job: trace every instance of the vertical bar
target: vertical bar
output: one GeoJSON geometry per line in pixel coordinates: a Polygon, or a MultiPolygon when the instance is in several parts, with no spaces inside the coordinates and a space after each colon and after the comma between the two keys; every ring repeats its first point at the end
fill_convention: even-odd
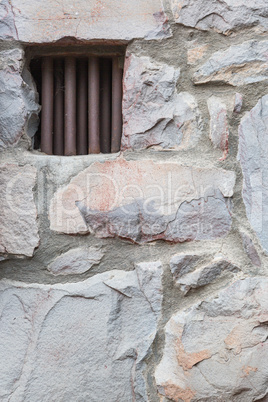
{"type": "Polygon", "coordinates": [[[87,128],[87,122],[88,118],[87,113],[87,59],[80,59],[78,62],[78,66],[77,71],[78,69],[77,80],[77,155],[83,155],[87,154],[87,135],[88,137],[87,128]]]}
{"type": "Polygon", "coordinates": [[[41,151],[49,155],[53,154],[53,59],[50,57],[44,57],[42,60],[42,101],[41,124],[41,151]]]}
{"type": "Polygon", "coordinates": [[[54,114],[54,155],[63,155],[64,151],[64,78],[63,73],[64,75],[63,60],[58,58],[55,61],[55,81],[54,114]]]}
{"type": "Polygon", "coordinates": [[[88,153],[100,153],[100,146],[99,131],[100,127],[99,120],[99,100],[100,96],[99,91],[100,82],[99,59],[96,57],[90,57],[88,67],[88,102],[89,106],[88,125],[88,153]]]}
{"type": "Polygon", "coordinates": [[[111,153],[111,88],[112,66],[111,59],[105,58],[101,60],[101,68],[100,91],[100,149],[102,153],[111,153]]]}
{"type": "Polygon", "coordinates": [[[74,57],[66,57],[65,62],[65,118],[64,153],[66,155],[76,155],[76,61],[74,57]]]}
{"type": "Polygon", "coordinates": [[[113,58],[112,73],[112,118],[111,151],[112,153],[117,152],[120,150],[122,131],[122,75],[123,71],[119,65],[119,60],[118,56],[113,58]]]}

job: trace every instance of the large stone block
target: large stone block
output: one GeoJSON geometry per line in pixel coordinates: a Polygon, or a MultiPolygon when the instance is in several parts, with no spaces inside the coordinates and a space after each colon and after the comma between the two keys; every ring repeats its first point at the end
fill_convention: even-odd
{"type": "Polygon", "coordinates": [[[0,223],[0,253],[7,254],[11,254],[27,256],[32,256],[35,249],[39,243],[37,220],[37,212],[33,196],[33,188],[36,182],[36,169],[29,165],[21,167],[14,164],[5,164],[0,166],[0,214],[1,218],[0,223]]]}
{"type": "Polygon", "coordinates": [[[0,11],[3,19],[0,23],[2,26],[0,30],[2,39],[10,38],[10,35],[23,42],[34,43],[42,43],[53,42],[65,37],[72,37],[83,40],[99,39],[130,40],[134,38],[156,39],[168,36],[170,36],[170,29],[165,12],[164,12],[161,0],[137,0],[134,2],[131,0],[79,0],[77,3],[72,0],[67,0],[60,2],[53,0],[48,0],[40,2],[39,0],[11,0],[5,2],[0,11]]]}
{"type": "Polygon", "coordinates": [[[128,54],[125,64],[124,85],[123,110],[123,125],[122,150],[131,149],[136,150],[148,148],[165,149],[186,149],[194,147],[202,134],[202,122],[200,112],[195,98],[187,92],[177,93],[176,84],[179,77],[180,71],[171,66],[154,62],[148,57],[138,57],[132,54],[128,54]]]}
{"type": "Polygon", "coordinates": [[[232,195],[236,175],[232,172],[219,169],[202,169],[183,166],[173,163],[155,163],[149,160],[129,161],[120,158],[102,163],[95,163],[72,179],[70,184],[58,190],[51,201],[50,210],[50,225],[51,229],[59,232],[72,234],[92,232],[99,237],[119,237],[128,239],[137,243],[142,243],[160,239],[178,242],[193,240],[212,239],[226,235],[230,229],[232,220],[230,199],[232,195]]]}
{"type": "Polygon", "coordinates": [[[253,28],[257,31],[268,31],[268,21],[267,4],[266,0],[249,0],[245,1],[241,0],[224,0],[220,1],[208,0],[170,0],[173,13],[176,22],[183,25],[194,28],[207,31],[210,30],[214,30],[221,33],[228,34],[233,31],[245,28],[253,28]]]}
{"type": "Polygon", "coordinates": [[[0,282],[0,347],[1,359],[0,382],[0,401],[12,400],[17,402],[48,401],[100,401],[104,400],[115,401],[147,401],[145,362],[155,337],[161,309],[162,295],[161,275],[163,270],[158,263],[153,262],[146,266],[140,264],[136,271],[126,272],[116,270],[97,275],[83,282],[53,285],[36,285],[5,281],[0,282]],[[148,275],[143,271],[149,268],[148,275]]]}
{"type": "Polygon", "coordinates": [[[268,178],[268,157],[267,153],[268,145],[268,94],[260,99],[256,106],[242,118],[239,130],[239,153],[238,157],[241,164],[243,175],[243,199],[245,204],[247,216],[252,226],[259,238],[264,249],[268,252],[268,190],[266,185],[268,178]]]}
{"type": "Polygon", "coordinates": [[[155,375],[159,393],[177,402],[182,401],[186,402],[203,401],[218,402],[222,401],[247,402],[259,400],[267,394],[268,372],[267,364],[268,354],[267,342],[268,330],[267,326],[268,314],[268,279],[260,277],[237,281],[229,287],[220,292],[217,297],[206,300],[172,316],[165,329],[165,345],[163,357],[156,370],[155,375]]]}
{"type": "Polygon", "coordinates": [[[34,135],[38,126],[38,114],[40,110],[38,103],[38,98],[35,87],[29,72],[24,67],[24,52],[20,49],[14,49],[10,50],[4,50],[0,52],[0,150],[13,145],[17,143],[25,130],[30,137],[34,135]]]}
{"type": "Polygon", "coordinates": [[[219,51],[215,53],[194,73],[193,80],[195,84],[216,83],[229,84],[233,86],[239,86],[264,81],[268,79],[268,59],[267,55],[268,49],[268,41],[266,40],[262,41],[252,40],[240,44],[231,46],[227,49],[223,51],[219,51]]]}

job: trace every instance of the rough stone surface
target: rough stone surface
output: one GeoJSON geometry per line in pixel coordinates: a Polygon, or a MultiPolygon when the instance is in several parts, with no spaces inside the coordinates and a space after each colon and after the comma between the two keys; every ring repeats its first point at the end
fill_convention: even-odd
{"type": "Polygon", "coordinates": [[[209,0],[170,0],[173,13],[176,22],[183,25],[194,28],[207,31],[214,30],[221,33],[228,34],[233,31],[245,28],[254,28],[259,31],[268,31],[268,19],[267,4],[266,0],[249,0],[245,1],[241,0],[225,0],[221,1],[209,0]]]}
{"type": "Polygon", "coordinates": [[[219,98],[215,96],[211,96],[207,101],[210,118],[210,132],[209,136],[215,148],[219,148],[223,153],[223,159],[225,159],[228,153],[228,146],[229,130],[227,114],[227,108],[225,103],[219,98]]]}
{"type": "Polygon", "coordinates": [[[155,375],[159,393],[177,402],[181,400],[185,402],[204,401],[231,401],[235,402],[259,400],[267,394],[268,371],[267,366],[268,353],[267,344],[268,295],[267,290],[268,282],[267,278],[256,277],[238,281],[219,293],[218,297],[206,300],[186,310],[174,314],[166,326],[165,331],[165,345],[163,357],[156,370],[155,375]]]}
{"type": "Polygon", "coordinates": [[[94,247],[90,247],[86,249],[81,248],[77,248],[69,251],[63,254],[58,257],[48,266],[48,270],[55,275],[59,275],[80,274],[85,272],[92,268],[92,265],[99,264],[104,254],[99,248],[94,247]]]}
{"type": "Polygon", "coordinates": [[[240,233],[242,240],[244,249],[249,258],[254,265],[258,267],[261,267],[261,260],[255,247],[253,242],[249,236],[246,233],[242,232],[240,233]]]}
{"type": "Polygon", "coordinates": [[[205,256],[180,254],[173,256],[170,262],[170,268],[173,275],[173,278],[176,284],[185,295],[192,289],[198,288],[212,283],[223,273],[229,272],[236,273],[240,271],[238,267],[226,260],[223,256],[219,255],[215,256],[213,260],[208,263],[204,263],[203,260],[205,256]]]}
{"type": "Polygon", "coordinates": [[[37,212],[33,196],[33,188],[36,182],[36,169],[29,165],[23,167],[13,164],[4,164],[0,166],[0,214],[1,218],[0,223],[0,253],[7,254],[11,254],[27,256],[32,256],[35,248],[39,245],[38,227],[36,219],[37,212]]]}
{"type": "Polygon", "coordinates": [[[37,97],[32,79],[28,71],[23,69],[24,61],[24,52],[20,49],[13,49],[11,50],[4,50],[0,52],[0,150],[13,145],[17,143],[25,130],[29,136],[33,136],[37,130],[38,124],[38,115],[40,108],[37,102],[37,97]]]}
{"type": "Polygon", "coordinates": [[[0,308],[1,365],[0,378],[0,397],[2,401],[12,400],[16,401],[55,400],[83,400],[100,401],[108,394],[111,401],[148,401],[145,384],[145,359],[149,354],[155,336],[161,308],[161,269],[153,263],[149,269],[150,275],[142,272],[143,268],[129,272],[115,270],[95,276],[83,282],[53,285],[42,285],[5,281],[0,282],[1,299],[0,308]]]}
{"type": "Polygon", "coordinates": [[[194,147],[202,134],[202,122],[200,112],[195,98],[190,94],[186,92],[177,93],[176,84],[179,77],[180,70],[166,64],[160,64],[155,62],[148,57],[138,57],[129,53],[125,62],[124,86],[123,109],[123,125],[122,150],[129,149],[137,150],[151,147],[159,149],[185,149],[194,147]]]}
{"type": "Polygon", "coordinates": [[[51,201],[50,210],[50,226],[52,230],[70,234],[91,232],[100,237],[119,237],[128,239],[138,243],[143,243],[160,239],[177,242],[193,240],[212,239],[226,235],[230,229],[231,223],[231,206],[228,200],[232,196],[235,177],[234,172],[217,169],[202,169],[185,167],[174,163],[155,163],[149,160],[127,161],[121,158],[114,161],[108,161],[104,163],[95,163],[72,179],[70,184],[58,190],[51,201]]]}
{"type": "Polygon", "coordinates": [[[42,2],[35,0],[30,1],[26,0],[5,0],[0,10],[2,18],[1,25],[1,39],[18,39],[23,42],[36,43],[42,43],[53,42],[65,37],[85,40],[98,39],[130,40],[134,38],[156,39],[170,36],[170,28],[168,23],[166,14],[164,12],[161,0],[138,0],[134,3],[130,0],[122,0],[118,1],[108,0],[83,0],[75,3],[71,0],[67,0],[60,2],[53,0],[42,2]]]}
{"type": "Polygon", "coordinates": [[[243,95],[239,93],[237,93],[235,94],[234,105],[233,112],[237,114],[239,114],[240,113],[243,106],[243,95]]]}
{"type": "Polygon", "coordinates": [[[259,238],[264,249],[268,252],[268,191],[266,185],[268,177],[268,160],[267,156],[268,142],[268,94],[260,99],[256,106],[242,118],[239,130],[239,153],[238,157],[242,166],[243,178],[243,199],[245,204],[247,216],[252,226],[259,238]]]}
{"type": "Polygon", "coordinates": [[[262,41],[252,40],[240,44],[231,46],[227,50],[215,52],[194,74],[193,78],[194,84],[202,84],[210,82],[226,84],[234,86],[244,85],[264,81],[268,79],[268,41],[266,40],[262,41]]]}

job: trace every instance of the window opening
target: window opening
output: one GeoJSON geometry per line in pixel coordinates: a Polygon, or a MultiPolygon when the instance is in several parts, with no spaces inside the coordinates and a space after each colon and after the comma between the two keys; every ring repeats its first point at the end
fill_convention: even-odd
{"type": "Polygon", "coordinates": [[[122,56],[114,55],[87,55],[83,54],[75,55],[66,53],[62,56],[56,54],[33,57],[30,63],[30,69],[35,81],[40,97],[41,108],[39,129],[34,138],[34,147],[49,155],[81,155],[101,153],[114,153],[120,150],[122,131],[122,94],[123,60],[122,56]]]}

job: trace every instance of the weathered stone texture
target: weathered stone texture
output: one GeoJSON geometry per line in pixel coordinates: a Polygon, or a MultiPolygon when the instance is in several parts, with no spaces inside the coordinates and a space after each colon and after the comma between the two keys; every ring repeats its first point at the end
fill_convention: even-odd
{"type": "Polygon", "coordinates": [[[268,41],[266,40],[262,41],[252,40],[240,44],[231,46],[227,50],[215,52],[194,74],[193,78],[194,84],[202,84],[210,82],[226,84],[234,86],[244,85],[264,81],[268,79],[268,41]]]}
{"type": "Polygon", "coordinates": [[[204,255],[191,255],[179,254],[172,257],[170,261],[170,267],[175,283],[185,295],[192,289],[195,289],[212,283],[224,273],[236,273],[240,271],[238,267],[225,259],[222,255],[218,255],[212,260],[208,262],[203,261],[207,257],[204,255]]]}
{"type": "Polygon", "coordinates": [[[13,49],[11,50],[4,50],[0,52],[0,150],[13,145],[17,143],[25,130],[29,136],[33,136],[37,130],[38,124],[38,115],[40,108],[37,102],[37,96],[31,76],[24,67],[24,52],[20,49],[13,49]]]}
{"type": "Polygon", "coordinates": [[[163,357],[156,370],[155,375],[159,393],[177,402],[181,400],[185,402],[204,401],[230,401],[235,402],[259,400],[267,394],[268,373],[267,366],[268,353],[267,342],[268,297],[267,292],[268,278],[249,278],[237,282],[219,293],[218,297],[197,304],[187,310],[174,314],[166,326],[165,333],[165,345],[163,357]]]}
{"type": "Polygon", "coordinates": [[[0,5],[0,38],[6,40],[18,39],[17,34],[16,28],[14,20],[14,16],[11,1],[7,0],[1,0],[0,5]]]}
{"type": "Polygon", "coordinates": [[[160,0],[137,0],[135,3],[130,0],[122,0],[118,1],[108,0],[82,0],[75,2],[68,0],[61,2],[54,0],[49,0],[41,2],[38,0],[12,0],[4,2],[2,13],[3,17],[1,31],[1,38],[6,39],[12,35],[14,39],[18,39],[23,42],[34,43],[44,43],[53,42],[65,37],[85,40],[98,39],[130,40],[134,38],[156,39],[171,36],[170,28],[160,0]]]}
{"type": "Polygon", "coordinates": [[[268,159],[267,155],[268,143],[268,94],[258,101],[255,107],[242,118],[239,130],[239,153],[238,157],[242,166],[243,176],[243,199],[245,204],[247,216],[253,228],[257,234],[264,249],[268,252],[268,192],[266,184],[268,179],[268,159]]]}
{"type": "Polygon", "coordinates": [[[229,130],[227,114],[227,108],[225,103],[219,98],[215,96],[211,96],[207,101],[210,118],[210,132],[209,136],[215,148],[219,148],[223,153],[223,159],[225,159],[228,153],[228,146],[229,130]]]}
{"type": "Polygon", "coordinates": [[[85,249],[81,248],[72,249],[56,258],[48,267],[48,269],[52,274],[57,275],[80,274],[90,270],[94,264],[99,264],[104,254],[99,248],[94,247],[90,247],[85,249]]]}
{"type": "Polygon", "coordinates": [[[37,212],[33,196],[33,188],[36,182],[36,169],[29,165],[23,167],[13,164],[5,164],[0,166],[0,214],[1,218],[0,223],[0,253],[7,254],[11,254],[27,256],[32,256],[35,248],[39,245],[38,227],[36,219],[37,212]]]}
{"type": "Polygon", "coordinates": [[[231,228],[231,206],[228,200],[232,195],[235,181],[235,176],[233,172],[219,169],[202,169],[185,167],[174,163],[155,163],[149,160],[127,161],[121,158],[114,161],[108,161],[104,163],[95,163],[72,179],[70,184],[58,190],[51,201],[50,210],[50,226],[52,230],[70,234],[91,232],[100,237],[119,237],[128,239],[138,243],[144,243],[159,239],[178,242],[193,240],[212,239],[226,235],[231,228]]]}
{"type": "Polygon", "coordinates": [[[160,316],[162,297],[161,277],[162,269],[154,263],[148,264],[148,274],[141,266],[137,271],[125,272],[116,270],[97,275],[83,282],[54,285],[35,285],[5,281],[0,282],[0,330],[1,344],[0,397],[2,401],[12,400],[18,402],[23,401],[50,400],[65,401],[69,400],[100,401],[107,397],[111,401],[148,401],[145,383],[145,358],[149,355],[151,346],[155,338],[158,320],[160,316]]]}
{"type": "Polygon", "coordinates": [[[259,31],[268,31],[268,19],[267,4],[266,0],[225,0],[221,1],[213,0],[170,0],[173,13],[176,22],[183,25],[194,28],[207,31],[210,30],[214,30],[221,33],[228,34],[233,31],[245,28],[254,28],[259,31]]]}
{"type": "Polygon", "coordinates": [[[194,147],[197,143],[202,134],[202,122],[200,113],[195,97],[186,92],[177,93],[176,84],[179,77],[180,71],[171,66],[157,63],[147,57],[138,57],[132,54],[128,54],[125,64],[123,108],[123,125],[122,150],[129,149],[137,150],[152,147],[158,149],[186,149],[194,147]]]}

